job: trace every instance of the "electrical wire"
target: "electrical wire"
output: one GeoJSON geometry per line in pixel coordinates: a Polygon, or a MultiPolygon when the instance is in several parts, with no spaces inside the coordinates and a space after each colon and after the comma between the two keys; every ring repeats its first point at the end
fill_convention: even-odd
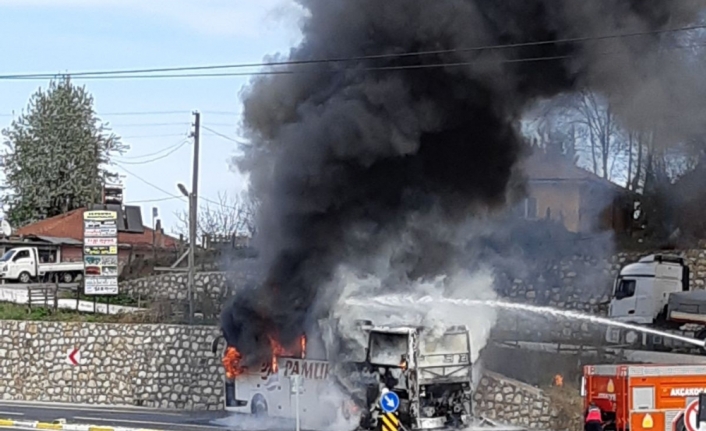
{"type": "Polygon", "coordinates": [[[170,197],[175,199],[179,199],[183,201],[186,197],[173,194],[150,182],[126,168],[122,164],[118,162],[112,162],[117,166],[128,174],[133,176],[140,181],[149,186],[161,192],[170,197]]]}
{"type": "MultiPolygon", "coordinates": [[[[112,162],[117,166],[128,174],[133,176],[145,184],[165,194],[168,198],[165,197],[164,200],[178,199],[184,201],[185,197],[177,195],[172,194],[158,186],[148,181],[122,166],[122,164],[117,162],[112,162]]],[[[224,205],[221,203],[203,196],[199,195],[198,198],[207,202],[220,206],[220,207],[230,209],[236,211],[241,211],[241,209],[224,205]]]]}
{"type": "Polygon", "coordinates": [[[113,129],[120,128],[145,127],[152,127],[175,126],[182,126],[186,124],[183,122],[174,122],[170,123],[143,123],[121,124],[110,124],[109,128],[113,129]]]}
{"type": "Polygon", "coordinates": [[[206,130],[224,139],[231,141],[235,143],[242,144],[242,142],[237,141],[237,140],[219,132],[209,127],[202,125],[201,124],[201,128],[206,130]]]}
{"type": "MultiPolygon", "coordinates": [[[[117,166],[128,174],[133,176],[145,184],[165,194],[167,197],[158,199],[159,201],[164,201],[168,200],[177,199],[184,201],[185,197],[177,195],[172,194],[158,186],[148,181],[122,166],[119,162],[112,162],[117,166]]],[[[198,198],[206,202],[214,204],[219,206],[222,208],[230,209],[236,211],[242,211],[242,209],[225,205],[221,203],[203,196],[199,195],[198,198]]],[[[154,202],[158,200],[150,200],[148,201],[141,201],[143,202],[154,202]]],[[[140,201],[135,201],[134,203],[139,203],[140,201]]]]}
{"type": "Polygon", "coordinates": [[[126,202],[126,204],[131,204],[148,203],[161,202],[175,199],[179,198],[177,195],[173,197],[156,198],[150,199],[141,200],[126,202]]]}
{"type": "Polygon", "coordinates": [[[654,35],[705,29],[706,25],[696,25],[667,29],[594,36],[587,36],[561,39],[490,45],[461,48],[380,54],[363,56],[341,57],[323,59],[301,60],[293,60],[274,62],[241,63],[235,64],[200,66],[189,66],[137,69],[93,71],[86,71],[67,74],[47,73],[23,73],[8,75],[0,75],[0,79],[26,79],[30,78],[45,79],[63,75],[69,75],[73,77],[92,77],[97,78],[101,76],[116,75],[128,75],[154,73],[196,71],[283,66],[317,64],[356,62],[372,60],[398,58],[466,52],[507,49],[573,43],[596,41],[654,35]]]}
{"type": "MultiPolygon", "coordinates": [[[[222,127],[233,127],[238,126],[234,123],[213,123],[209,122],[207,123],[209,126],[222,127]]],[[[203,119],[202,120],[203,122],[203,119]]],[[[203,127],[203,124],[202,125],[203,127]]]]}
{"type": "MultiPolygon", "coordinates": [[[[511,59],[485,59],[470,61],[449,62],[403,65],[364,67],[358,69],[363,72],[386,71],[419,70],[467,66],[481,64],[511,64],[553,61],[575,58],[575,55],[558,55],[556,56],[545,56],[511,59]]],[[[263,71],[241,72],[203,73],[148,75],[126,75],[110,76],[106,75],[80,76],[77,79],[92,80],[148,79],[177,79],[200,78],[221,78],[278,75],[290,75],[311,73],[311,70],[286,70],[284,71],[263,71]]],[[[4,78],[0,77],[0,80],[6,79],[17,80],[43,80],[50,77],[30,77],[4,78]]],[[[665,49],[679,49],[701,47],[706,46],[702,44],[691,44],[684,46],[674,46],[665,49]]],[[[624,55],[621,51],[597,53],[601,56],[624,55]]],[[[332,73],[339,73],[341,69],[332,69],[328,70],[319,69],[315,72],[332,73]]]]}
{"type": "Polygon", "coordinates": [[[156,161],[161,160],[169,156],[180,149],[187,144],[190,144],[190,141],[186,140],[179,145],[175,147],[170,151],[160,156],[151,159],[140,161],[121,161],[122,164],[135,165],[139,165],[151,163],[156,161]]]}
{"type": "Polygon", "coordinates": [[[236,112],[220,111],[202,111],[202,113],[210,115],[222,115],[235,116],[240,115],[236,112]]]}
{"type": "Polygon", "coordinates": [[[118,116],[130,116],[153,115],[168,115],[185,114],[189,114],[190,112],[188,109],[183,111],[152,111],[130,112],[114,112],[102,113],[98,114],[99,116],[103,115],[118,116]]]}
{"type": "MultiPolygon", "coordinates": [[[[191,142],[186,139],[182,139],[177,143],[161,149],[152,153],[145,154],[132,156],[121,156],[120,158],[124,160],[129,159],[140,159],[160,155],[166,151],[169,151],[182,146],[183,144],[191,142]]],[[[179,135],[182,136],[184,135],[179,135]]]]}
{"type": "Polygon", "coordinates": [[[134,139],[151,138],[172,137],[182,137],[184,136],[183,132],[178,134],[162,134],[144,135],[124,136],[120,136],[121,139],[125,140],[134,139]]]}

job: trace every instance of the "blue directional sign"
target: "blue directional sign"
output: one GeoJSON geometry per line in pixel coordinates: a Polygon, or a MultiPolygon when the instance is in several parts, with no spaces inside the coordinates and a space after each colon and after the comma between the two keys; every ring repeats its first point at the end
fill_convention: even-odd
{"type": "Polygon", "coordinates": [[[380,401],[382,409],[387,413],[392,413],[396,412],[399,407],[400,400],[397,394],[391,391],[389,391],[382,396],[380,401]]]}

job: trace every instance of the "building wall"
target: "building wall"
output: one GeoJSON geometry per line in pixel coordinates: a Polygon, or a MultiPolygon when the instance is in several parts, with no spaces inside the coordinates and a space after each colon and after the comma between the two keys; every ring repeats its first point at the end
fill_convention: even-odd
{"type": "Polygon", "coordinates": [[[550,217],[553,220],[562,222],[566,229],[572,232],[580,232],[581,225],[579,216],[580,204],[580,194],[579,187],[576,183],[562,182],[530,182],[529,186],[528,195],[536,200],[537,204],[537,219],[545,219],[549,209],[550,217]]]}
{"type": "Polygon", "coordinates": [[[592,182],[585,182],[580,187],[580,232],[594,232],[598,230],[623,230],[625,227],[622,218],[621,209],[617,204],[616,200],[617,196],[615,189],[610,188],[603,185],[592,182]]]}

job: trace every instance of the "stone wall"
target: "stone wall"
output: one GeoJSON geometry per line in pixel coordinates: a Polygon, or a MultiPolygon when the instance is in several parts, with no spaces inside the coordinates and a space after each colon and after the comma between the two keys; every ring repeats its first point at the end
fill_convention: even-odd
{"type": "Polygon", "coordinates": [[[167,325],[129,325],[82,323],[0,321],[0,391],[3,400],[21,400],[207,410],[215,410],[221,407],[222,393],[220,359],[210,353],[210,344],[217,332],[213,327],[191,327],[167,325]],[[81,365],[74,367],[67,363],[67,352],[74,348],[80,349],[81,365]]]}
{"type": "MultiPolygon", "coordinates": [[[[137,279],[125,281],[120,284],[120,291],[136,299],[151,300],[164,300],[181,301],[187,299],[188,274],[184,272],[168,273],[137,279]]],[[[195,299],[204,296],[217,300],[230,293],[229,277],[223,272],[200,272],[195,274],[194,280],[195,286],[195,299]]]]}
{"type": "Polygon", "coordinates": [[[486,370],[481,378],[474,394],[474,411],[479,415],[501,423],[526,427],[534,429],[548,430],[552,429],[558,413],[552,408],[549,397],[540,389],[486,370]]]}
{"type": "MultiPolygon", "coordinates": [[[[139,325],[51,322],[0,321],[0,391],[3,400],[15,400],[150,407],[172,409],[215,410],[222,408],[222,371],[219,357],[211,354],[211,341],[219,334],[215,327],[191,327],[171,325],[139,325]],[[67,353],[74,348],[80,350],[80,366],[72,366],[67,361],[67,353]]],[[[539,389],[488,371],[481,378],[474,398],[478,413],[496,421],[543,429],[547,429],[552,416],[546,396],[539,389]]]]}

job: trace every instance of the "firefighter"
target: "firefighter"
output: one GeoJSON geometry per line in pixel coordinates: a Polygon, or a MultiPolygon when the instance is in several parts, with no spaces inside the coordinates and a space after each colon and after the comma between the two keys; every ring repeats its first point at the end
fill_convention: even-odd
{"type": "Polygon", "coordinates": [[[585,417],[585,422],[584,431],[603,431],[602,420],[602,414],[600,408],[596,406],[595,402],[591,402],[586,412],[585,417]]]}

